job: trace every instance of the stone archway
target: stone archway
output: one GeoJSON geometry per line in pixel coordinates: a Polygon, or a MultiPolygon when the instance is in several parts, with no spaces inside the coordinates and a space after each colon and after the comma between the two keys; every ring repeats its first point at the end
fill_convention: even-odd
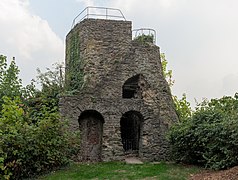
{"type": "Polygon", "coordinates": [[[140,145],[141,133],[143,117],[141,113],[137,111],[128,111],[122,115],[120,122],[121,128],[121,138],[124,150],[126,151],[124,152],[138,153],[139,151],[140,145]]]}
{"type": "Polygon", "coordinates": [[[98,112],[95,110],[85,110],[87,111],[83,111],[79,117],[79,124],[81,135],[81,155],[82,161],[90,161],[94,162],[101,161],[102,147],[102,143],[103,127],[104,119],[102,115],[98,112]]]}

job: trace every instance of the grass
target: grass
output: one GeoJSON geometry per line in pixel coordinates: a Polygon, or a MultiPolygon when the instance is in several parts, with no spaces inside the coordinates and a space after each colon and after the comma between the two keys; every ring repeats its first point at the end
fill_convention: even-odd
{"type": "Polygon", "coordinates": [[[186,180],[189,176],[191,174],[199,172],[200,170],[199,168],[192,166],[186,166],[174,164],[165,163],[161,163],[157,164],[147,163],[140,165],[133,165],[120,162],[106,162],[108,163],[84,164],[74,164],[66,168],[43,176],[38,179],[43,180],[79,180],[90,179],[97,180],[108,179],[117,180],[124,179],[122,180],[129,179],[127,180],[133,179],[137,179],[172,180],[186,180]]]}

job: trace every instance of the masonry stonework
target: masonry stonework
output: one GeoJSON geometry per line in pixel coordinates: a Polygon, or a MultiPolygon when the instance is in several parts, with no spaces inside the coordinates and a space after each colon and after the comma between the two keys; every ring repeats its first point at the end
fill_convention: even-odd
{"type": "Polygon", "coordinates": [[[165,136],[171,124],[178,120],[175,110],[170,90],[162,72],[159,47],[151,43],[142,43],[132,40],[131,21],[123,21],[96,19],[85,19],[74,27],[67,36],[66,41],[66,86],[73,86],[69,74],[76,71],[82,72],[83,76],[83,85],[76,95],[62,97],[60,101],[60,110],[62,115],[70,120],[70,128],[72,131],[80,129],[81,135],[81,152],[78,158],[83,161],[111,161],[124,159],[127,154],[132,154],[137,156],[144,161],[156,161],[168,159],[168,154],[169,146],[165,136]],[[72,51],[72,42],[76,36],[78,42],[72,51]],[[73,58],[77,65],[72,63],[73,58]],[[79,53],[72,52],[76,50],[79,53]]]}

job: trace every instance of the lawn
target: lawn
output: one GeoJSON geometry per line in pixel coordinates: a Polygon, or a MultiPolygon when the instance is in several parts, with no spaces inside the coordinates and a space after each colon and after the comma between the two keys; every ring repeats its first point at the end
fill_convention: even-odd
{"type": "Polygon", "coordinates": [[[166,163],[153,164],[151,163],[145,163],[140,165],[136,164],[132,165],[121,162],[106,162],[108,163],[84,164],[73,164],[68,167],[46,175],[39,177],[40,180],[76,180],[92,179],[96,180],[107,179],[113,179],[117,180],[124,179],[153,179],[158,180],[156,179],[163,180],[184,180],[188,179],[189,175],[200,171],[200,169],[196,167],[192,166],[185,166],[176,164],[166,163]]]}

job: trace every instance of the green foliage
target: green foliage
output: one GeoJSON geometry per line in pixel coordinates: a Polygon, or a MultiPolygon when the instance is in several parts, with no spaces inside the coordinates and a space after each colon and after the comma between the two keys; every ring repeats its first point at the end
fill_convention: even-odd
{"type": "Polygon", "coordinates": [[[190,104],[187,100],[186,94],[185,93],[183,94],[181,99],[177,99],[179,98],[177,96],[173,96],[173,100],[176,108],[176,111],[180,121],[182,121],[187,120],[190,116],[191,118],[192,112],[192,110],[190,104]]]}
{"type": "Polygon", "coordinates": [[[59,113],[51,113],[46,110],[42,111],[43,115],[41,119],[38,119],[37,123],[32,123],[28,118],[28,112],[25,112],[20,106],[21,102],[17,99],[13,101],[6,97],[4,97],[4,103],[3,108],[1,114],[3,115],[0,119],[0,129],[2,133],[2,138],[1,147],[3,152],[5,152],[4,163],[4,169],[9,171],[12,179],[18,179],[21,177],[27,177],[38,173],[43,171],[47,171],[55,167],[57,167],[67,163],[67,157],[69,154],[69,145],[67,140],[68,134],[63,131],[66,127],[63,123],[59,121],[59,113]]]}
{"type": "Polygon", "coordinates": [[[22,86],[22,82],[20,78],[19,77],[19,73],[20,71],[17,65],[16,64],[14,58],[8,65],[6,56],[0,55],[0,112],[2,107],[3,101],[3,96],[6,96],[12,99],[13,99],[18,96],[19,97],[23,100],[28,99],[26,98],[34,97],[36,89],[35,90],[35,86],[32,82],[30,85],[28,85],[25,87],[22,86]]]}
{"type": "Polygon", "coordinates": [[[38,67],[37,71],[38,75],[37,76],[36,82],[42,87],[40,91],[39,90],[35,90],[34,92],[34,96],[26,99],[26,103],[28,108],[29,108],[30,118],[35,122],[40,118],[42,117],[43,113],[41,112],[46,111],[53,113],[58,112],[59,108],[58,104],[59,104],[59,96],[65,93],[64,84],[64,75],[63,66],[64,65],[60,64],[55,63],[57,64],[53,64],[52,68],[47,68],[45,72],[42,72],[38,67]]]}
{"type": "Polygon", "coordinates": [[[68,58],[68,62],[66,72],[67,72],[66,77],[66,87],[65,87],[67,92],[74,94],[79,91],[82,87],[84,83],[84,74],[82,69],[83,69],[84,64],[83,60],[80,56],[80,44],[79,35],[77,31],[76,33],[71,35],[70,41],[69,48],[68,46],[67,53],[69,54],[68,58]]]}
{"type": "Polygon", "coordinates": [[[47,72],[43,72],[39,69],[37,69],[37,74],[38,72],[37,79],[37,83],[39,83],[42,87],[41,91],[35,91],[34,98],[28,98],[27,101],[28,108],[30,108],[30,116],[33,120],[36,123],[37,119],[42,117],[43,113],[41,112],[46,111],[53,113],[58,112],[58,108],[59,98],[60,94],[64,93],[64,89],[63,84],[64,86],[64,81],[62,69],[62,65],[58,64],[53,64],[53,69],[47,68],[47,72]]]}
{"type": "Polygon", "coordinates": [[[171,88],[174,84],[175,81],[173,80],[172,75],[172,70],[168,70],[167,68],[168,62],[166,58],[164,53],[161,53],[160,55],[162,67],[163,74],[168,83],[169,87],[171,88]]]}
{"type": "Polygon", "coordinates": [[[224,97],[220,99],[213,99],[210,101],[206,101],[200,104],[196,109],[192,117],[175,125],[171,130],[169,135],[172,148],[172,153],[177,161],[202,165],[208,168],[218,169],[222,169],[226,168],[231,167],[238,164],[238,150],[237,152],[238,144],[238,95],[236,94],[234,98],[230,97],[224,97]]]}
{"type": "MultiPolygon", "coordinates": [[[[180,121],[184,121],[185,120],[192,115],[192,110],[190,104],[187,100],[187,98],[185,92],[182,96],[182,97],[180,100],[177,96],[173,95],[172,97],[175,105],[177,115],[178,115],[180,121]]],[[[170,88],[174,85],[175,80],[173,80],[172,74],[172,70],[169,70],[167,69],[168,61],[167,61],[164,53],[161,53],[160,55],[162,67],[163,74],[166,80],[167,81],[170,88]]]]}
{"type": "Polygon", "coordinates": [[[21,96],[22,92],[21,93],[22,86],[21,81],[18,76],[19,72],[19,70],[14,60],[11,61],[9,67],[7,64],[7,60],[5,56],[0,55],[0,109],[1,111],[1,106],[3,102],[2,98],[3,96],[7,96],[13,98],[16,96],[21,96]]]}
{"type": "MultiPolygon", "coordinates": [[[[210,101],[204,101],[197,107],[195,112],[192,111],[190,104],[187,100],[184,93],[181,99],[174,95],[173,98],[177,113],[180,121],[171,128],[169,134],[169,139],[172,146],[172,155],[174,159],[180,162],[196,164],[202,165],[208,168],[217,169],[224,169],[238,164],[238,151],[237,153],[238,144],[238,93],[234,97],[224,97],[220,99],[213,99],[210,101]]],[[[163,73],[170,87],[172,87],[174,83],[172,79],[172,71],[167,69],[167,61],[164,54],[161,54],[162,65],[163,73]]]]}
{"type": "Polygon", "coordinates": [[[153,34],[147,34],[149,35],[143,34],[140,35],[134,38],[134,40],[142,44],[149,43],[154,43],[154,38],[153,34]]]}
{"type": "Polygon", "coordinates": [[[49,68],[45,69],[47,70],[46,72],[42,72],[38,67],[37,71],[38,75],[37,76],[37,81],[41,86],[42,88],[41,93],[42,93],[50,97],[57,97],[59,94],[64,92],[64,77],[63,64],[54,63],[52,67],[54,69],[49,68]]]}
{"type": "Polygon", "coordinates": [[[61,121],[58,112],[58,104],[59,98],[58,96],[62,89],[59,83],[54,79],[53,72],[49,72],[50,70],[44,74],[39,71],[40,84],[44,85],[41,91],[35,89],[33,82],[29,85],[25,87],[22,86],[21,81],[18,77],[19,70],[14,61],[13,60],[8,67],[6,57],[0,55],[0,71],[1,75],[0,80],[0,134],[0,179],[20,179],[24,177],[28,177],[66,164],[71,156],[78,153],[79,147],[79,140],[78,133],[72,133],[65,129],[68,128],[65,121],[61,121]]]}

